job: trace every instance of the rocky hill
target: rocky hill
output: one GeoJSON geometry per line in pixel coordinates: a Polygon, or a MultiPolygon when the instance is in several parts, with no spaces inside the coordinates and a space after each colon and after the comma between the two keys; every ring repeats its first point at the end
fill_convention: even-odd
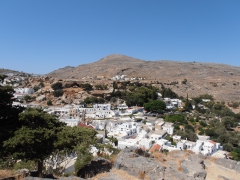
{"type": "Polygon", "coordinates": [[[169,87],[182,96],[186,97],[187,93],[189,97],[197,96],[203,94],[210,94],[214,96],[216,100],[223,101],[240,101],[240,67],[236,67],[222,64],[205,63],[195,62],[180,62],[163,60],[157,61],[146,61],[122,55],[110,55],[96,62],[87,64],[80,65],[76,67],[65,67],[47,74],[53,77],[68,79],[75,79],[103,77],[107,79],[117,75],[127,75],[127,77],[143,77],[145,78],[144,82],[148,82],[160,87],[161,82],[165,87],[169,87]]]}
{"type": "Polygon", "coordinates": [[[9,73],[11,73],[21,75],[29,75],[31,74],[27,73],[21,71],[21,72],[14,70],[7,69],[1,68],[0,69],[0,74],[6,73],[4,74],[9,73]]]}
{"type": "MultiPolygon", "coordinates": [[[[105,159],[95,160],[90,164],[85,166],[82,170],[79,171],[78,176],[62,177],[58,179],[63,180],[85,180],[83,179],[92,180],[142,180],[140,179],[149,180],[238,180],[240,177],[240,163],[233,160],[209,157],[210,156],[197,155],[190,151],[175,151],[162,153],[162,152],[157,151],[152,154],[148,154],[140,149],[123,149],[117,156],[114,163],[105,159]]],[[[40,178],[26,177],[25,180],[32,180],[37,179],[41,180],[40,178]]]]}

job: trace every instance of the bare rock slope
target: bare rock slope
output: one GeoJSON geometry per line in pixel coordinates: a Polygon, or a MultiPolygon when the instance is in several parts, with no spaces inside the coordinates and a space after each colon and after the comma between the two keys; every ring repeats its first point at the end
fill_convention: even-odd
{"type": "Polygon", "coordinates": [[[210,63],[190,62],[179,62],[163,60],[157,61],[146,61],[122,55],[110,55],[104,58],[103,58],[96,62],[77,66],[78,67],[68,67],[57,70],[50,73],[47,75],[59,78],[72,79],[77,79],[85,77],[93,77],[102,76],[108,79],[114,76],[123,74],[129,77],[144,77],[146,82],[156,84],[160,82],[164,84],[165,87],[170,87],[179,94],[186,97],[187,92],[190,98],[202,94],[212,94],[218,101],[240,101],[240,67],[236,67],[227,65],[210,63]]]}

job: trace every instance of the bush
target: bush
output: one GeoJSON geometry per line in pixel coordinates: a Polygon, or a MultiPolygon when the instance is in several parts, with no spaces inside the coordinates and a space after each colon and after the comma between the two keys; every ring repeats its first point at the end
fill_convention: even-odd
{"type": "Polygon", "coordinates": [[[226,144],[223,144],[223,150],[225,150],[229,152],[233,151],[234,149],[232,145],[228,143],[224,143],[226,144]]]}
{"type": "Polygon", "coordinates": [[[91,84],[87,83],[86,84],[82,84],[81,86],[85,91],[89,91],[93,89],[91,88],[93,88],[91,84]]]}
{"type": "Polygon", "coordinates": [[[14,170],[23,169],[27,169],[31,171],[36,169],[36,163],[33,161],[21,161],[15,164],[14,165],[14,170]]]}
{"type": "Polygon", "coordinates": [[[58,83],[55,83],[51,86],[53,90],[56,90],[54,91],[59,90],[60,90],[64,87],[62,87],[62,83],[60,82],[56,82],[58,83]]]}
{"type": "Polygon", "coordinates": [[[106,90],[107,89],[107,85],[102,84],[104,85],[98,84],[96,86],[95,84],[95,89],[102,90],[106,90]]]}
{"type": "Polygon", "coordinates": [[[62,91],[64,90],[55,90],[53,93],[54,97],[58,97],[62,96],[64,92],[62,91]]]}
{"type": "Polygon", "coordinates": [[[33,88],[35,93],[37,91],[41,88],[40,87],[35,85],[33,88]]]}
{"type": "Polygon", "coordinates": [[[238,108],[239,107],[239,103],[237,102],[233,102],[232,105],[233,108],[238,108]]]}
{"type": "Polygon", "coordinates": [[[184,79],[182,82],[182,84],[186,84],[187,83],[187,79],[184,79]]]}
{"type": "Polygon", "coordinates": [[[44,87],[44,83],[42,82],[40,82],[39,85],[40,87],[44,87]]]}
{"type": "Polygon", "coordinates": [[[206,127],[208,125],[203,121],[198,122],[201,124],[199,125],[203,125],[201,126],[206,127]]]}
{"type": "Polygon", "coordinates": [[[47,103],[48,106],[51,106],[52,105],[52,101],[50,100],[48,100],[47,103]]]}
{"type": "Polygon", "coordinates": [[[25,95],[24,98],[25,101],[27,102],[31,101],[31,96],[27,95],[25,95]]]}

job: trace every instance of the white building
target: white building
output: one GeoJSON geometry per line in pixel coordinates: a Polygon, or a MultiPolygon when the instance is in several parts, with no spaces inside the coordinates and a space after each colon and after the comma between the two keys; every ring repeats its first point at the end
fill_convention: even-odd
{"type": "Polygon", "coordinates": [[[158,140],[165,138],[167,135],[167,131],[163,130],[158,130],[156,131],[152,131],[149,133],[149,137],[151,140],[156,142],[158,140]]]}
{"type": "Polygon", "coordinates": [[[34,89],[32,88],[16,88],[13,90],[17,93],[20,93],[26,95],[33,94],[34,93],[34,89]]]}
{"type": "Polygon", "coordinates": [[[68,125],[66,126],[70,126],[73,127],[78,125],[80,121],[78,120],[80,119],[60,119],[60,121],[65,123],[68,125]]]}
{"type": "Polygon", "coordinates": [[[174,131],[174,127],[173,123],[166,122],[162,127],[162,129],[166,131],[168,134],[172,135],[174,131]]]}

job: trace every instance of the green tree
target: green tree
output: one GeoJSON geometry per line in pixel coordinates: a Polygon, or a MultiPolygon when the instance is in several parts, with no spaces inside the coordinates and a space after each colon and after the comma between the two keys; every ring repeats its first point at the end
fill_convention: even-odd
{"type": "Polygon", "coordinates": [[[36,92],[40,89],[40,87],[36,85],[33,87],[35,93],[36,92]]]}
{"type": "Polygon", "coordinates": [[[0,74],[0,79],[3,83],[4,80],[7,76],[3,74],[0,74]]]}
{"type": "Polygon", "coordinates": [[[165,97],[172,98],[178,98],[178,95],[169,88],[164,88],[163,86],[163,89],[161,91],[162,97],[165,98],[165,97]]]}
{"type": "Polygon", "coordinates": [[[57,90],[53,91],[53,93],[54,97],[59,97],[63,95],[64,93],[64,91],[62,90],[57,90]]]}
{"type": "Polygon", "coordinates": [[[25,95],[24,98],[25,101],[27,102],[31,101],[31,96],[27,95],[25,95]]]}
{"type": "Polygon", "coordinates": [[[161,113],[166,109],[166,105],[165,102],[164,102],[160,100],[151,100],[150,102],[146,103],[143,105],[146,110],[149,111],[155,111],[159,113],[161,113]]]}
{"type": "Polygon", "coordinates": [[[21,125],[19,122],[18,114],[22,112],[25,108],[20,106],[12,106],[13,95],[14,91],[12,87],[7,86],[1,87],[0,85],[0,157],[1,159],[4,155],[5,157],[7,156],[7,152],[6,152],[4,147],[3,146],[3,142],[10,138],[10,137],[14,135],[14,133],[21,125]]]}
{"type": "Polygon", "coordinates": [[[187,111],[193,110],[192,109],[192,105],[188,98],[188,93],[187,96],[185,103],[184,109],[187,111]]]}
{"type": "Polygon", "coordinates": [[[38,163],[38,177],[42,177],[43,161],[50,156],[55,149],[54,143],[57,139],[57,133],[64,124],[59,121],[53,116],[47,113],[40,109],[34,109],[30,108],[19,114],[19,119],[21,123],[22,127],[15,131],[14,136],[10,138],[4,142],[4,146],[7,150],[15,159],[28,160],[32,160],[38,163]]]}
{"type": "Polygon", "coordinates": [[[61,152],[61,154],[77,153],[77,160],[75,164],[75,171],[76,173],[83,167],[91,161],[93,157],[91,153],[89,151],[92,146],[97,144],[96,135],[97,132],[93,129],[91,129],[83,127],[72,127],[64,126],[61,131],[59,131],[57,135],[58,139],[54,144],[56,151],[53,153],[58,154],[61,152]]]}

